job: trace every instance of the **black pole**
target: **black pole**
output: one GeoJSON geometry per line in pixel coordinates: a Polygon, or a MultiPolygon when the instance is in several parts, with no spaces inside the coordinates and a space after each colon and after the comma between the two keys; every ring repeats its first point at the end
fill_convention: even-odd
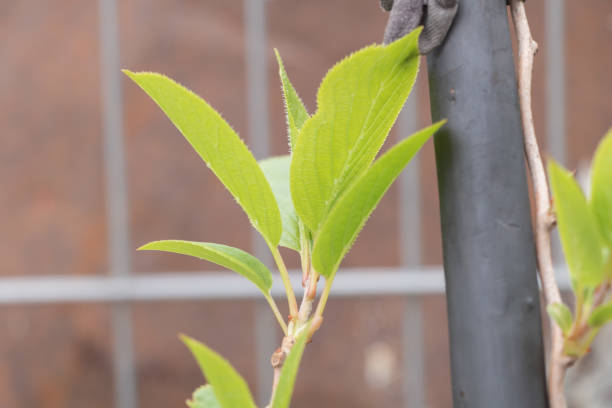
{"type": "Polygon", "coordinates": [[[547,408],[541,323],[535,261],[516,82],[505,0],[460,0],[458,13],[444,44],[428,56],[432,116],[434,120],[448,117],[448,124],[436,135],[435,144],[439,188],[451,353],[452,386],[454,408],[547,408]]]}

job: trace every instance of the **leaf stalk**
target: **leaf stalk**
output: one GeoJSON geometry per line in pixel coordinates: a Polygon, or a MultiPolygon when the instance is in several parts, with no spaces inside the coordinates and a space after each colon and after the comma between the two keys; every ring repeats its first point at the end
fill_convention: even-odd
{"type": "Polygon", "coordinates": [[[269,304],[285,336],[288,334],[288,329],[286,324],[278,308],[276,303],[270,294],[269,294],[265,296],[265,297],[269,304]]]}
{"type": "Polygon", "coordinates": [[[298,312],[297,301],[290,281],[288,272],[286,266],[282,257],[277,247],[270,247],[270,249],[278,268],[284,285],[288,300],[289,308],[290,312],[291,320],[293,320],[298,317],[298,312]]]}
{"type": "Polygon", "coordinates": [[[326,279],[325,286],[320,298],[315,312],[314,319],[322,319],[324,310],[327,302],[333,281],[333,277],[326,279]]]}

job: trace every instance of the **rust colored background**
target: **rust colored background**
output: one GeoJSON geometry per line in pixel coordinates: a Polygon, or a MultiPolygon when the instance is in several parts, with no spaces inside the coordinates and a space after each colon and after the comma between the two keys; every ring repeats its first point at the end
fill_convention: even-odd
{"type": "MultiPolygon", "coordinates": [[[[0,276],[100,275],[108,272],[102,133],[98,12],[97,2],[70,0],[46,2],[23,0],[0,4],[0,276]]],[[[123,80],[124,126],[130,208],[131,250],[150,240],[172,238],[220,242],[249,250],[251,238],[247,218],[163,114],[135,85],[123,80]]],[[[0,307],[0,408],[112,408],[113,389],[109,306],[99,305],[0,307]]],[[[215,106],[247,142],[244,10],[242,1],[121,0],[119,6],[121,65],[132,70],[160,71],[188,86],[215,106]]],[[[398,297],[331,300],[322,329],[308,348],[292,407],[402,407],[401,325],[405,299],[398,297]],[[372,345],[383,345],[396,363],[391,366],[391,380],[384,388],[367,381],[365,360],[372,345]]],[[[133,306],[139,406],[150,408],[183,407],[185,398],[203,381],[197,366],[175,336],[182,331],[204,341],[229,359],[256,390],[253,330],[254,301],[142,302],[133,306]]],[[[374,0],[268,0],[267,9],[269,101],[270,136],[274,155],[287,153],[285,122],[272,47],[278,47],[294,84],[311,113],[315,108],[316,89],[322,77],[335,62],[358,48],[381,40],[387,16],[374,0]]],[[[590,158],[599,139],[612,124],[612,3],[608,0],[567,1],[566,12],[566,112],[568,164],[571,168],[590,158]]],[[[430,408],[451,407],[446,315],[443,296],[428,296],[423,299],[426,402],[430,408]]],[[[398,191],[394,186],[374,213],[343,266],[399,266],[398,191]]],[[[421,154],[422,210],[421,232],[424,264],[437,266],[442,263],[433,147],[430,142],[421,154]]],[[[541,1],[527,2],[531,25],[541,50],[536,60],[534,87],[536,130],[542,139],[546,133],[544,9],[541,1]]],[[[216,269],[212,265],[185,257],[133,251],[131,268],[135,273],[216,269]]],[[[418,84],[421,127],[430,122],[426,72],[422,67],[418,84]]],[[[289,266],[298,265],[295,256],[289,266]]]]}

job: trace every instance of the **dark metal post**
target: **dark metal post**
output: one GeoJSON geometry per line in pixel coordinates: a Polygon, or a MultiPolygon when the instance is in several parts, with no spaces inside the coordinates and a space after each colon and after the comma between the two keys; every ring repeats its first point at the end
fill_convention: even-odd
{"type": "Polygon", "coordinates": [[[505,0],[460,0],[458,13],[444,44],[428,56],[432,115],[434,120],[448,117],[448,123],[436,137],[435,143],[438,174],[451,351],[451,362],[454,408],[541,408],[547,405],[538,287],[523,150],[522,136],[511,42],[505,0]]]}

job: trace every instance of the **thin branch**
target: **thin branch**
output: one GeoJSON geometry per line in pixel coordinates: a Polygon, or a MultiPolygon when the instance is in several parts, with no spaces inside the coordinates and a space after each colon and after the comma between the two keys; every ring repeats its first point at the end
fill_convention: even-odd
{"type": "Polygon", "coordinates": [[[265,408],[270,408],[274,399],[277,387],[279,382],[282,369],[285,360],[292,348],[295,343],[295,339],[292,335],[288,335],[284,337],[280,347],[272,354],[270,362],[274,370],[273,382],[271,396],[269,405],[265,408]]]}
{"type": "Polygon", "coordinates": [[[295,335],[299,328],[307,323],[311,315],[317,292],[317,285],[319,278],[319,274],[311,268],[309,262],[307,265],[308,269],[304,275],[306,278],[303,297],[299,310],[296,330],[295,335]]]}
{"type": "Polygon", "coordinates": [[[276,303],[272,297],[272,296],[268,294],[265,297],[269,304],[282,330],[285,336],[289,333],[288,332],[287,326],[278,308],[276,303]]]}
{"type": "Polygon", "coordinates": [[[277,247],[270,247],[271,252],[279,270],[280,275],[284,285],[288,300],[289,308],[290,313],[292,320],[296,318],[298,314],[298,310],[296,298],[289,278],[288,272],[283,259],[277,247]]]}
{"type": "MultiPolygon", "coordinates": [[[[523,127],[525,150],[526,155],[534,190],[536,211],[535,240],[539,274],[546,304],[561,303],[560,292],[556,282],[552,260],[550,232],[554,224],[554,218],[551,207],[550,194],[543,162],[540,153],[534,127],[531,103],[531,87],[534,57],[539,47],[532,37],[526,14],[523,0],[510,0],[512,17],[518,44],[518,57],[519,61],[518,74],[520,108],[523,127]]],[[[549,363],[548,384],[548,390],[551,408],[567,408],[564,393],[564,384],[565,372],[572,362],[568,357],[563,354],[563,334],[557,324],[553,322],[551,326],[551,347],[549,363]]]]}
{"type": "Polygon", "coordinates": [[[314,315],[314,319],[318,321],[322,320],[323,314],[331,288],[333,281],[333,277],[331,278],[326,278],[325,286],[320,298],[314,315]]]}

